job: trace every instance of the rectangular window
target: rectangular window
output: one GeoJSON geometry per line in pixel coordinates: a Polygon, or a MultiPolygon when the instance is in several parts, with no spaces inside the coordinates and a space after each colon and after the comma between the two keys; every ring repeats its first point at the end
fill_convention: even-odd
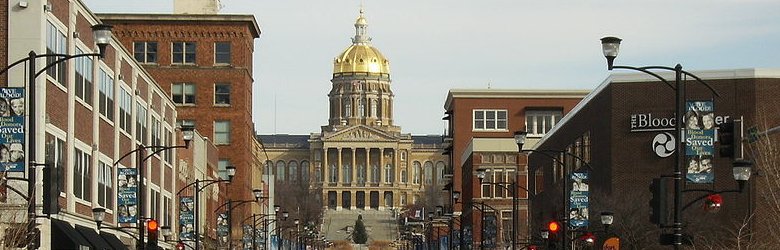
{"type": "Polygon", "coordinates": [[[162,140],[161,135],[161,123],[159,119],[153,117],[152,119],[151,132],[151,141],[152,139],[151,145],[161,145],[162,140]]]}
{"type": "MultiPolygon", "coordinates": [[[[67,54],[66,47],[66,35],[58,29],[51,21],[47,22],[46,47],[46,54],[67,54]]],[[[55,79],[62,87],[67,87],[67,84],[65,75],[67,67],[66,60],[51,67],[46,70],[47,75],[55,79]]],[[[46,57],[46,64],[49,65],[55,62],[60,57],[46,57]]]]}
{"type": "Polygon", "coordinates": [[[132,119],[132,97],[129,91],[125,90],[124,88],[120,88],[119,99],[119,125],[122,130],[128,133],[131,133],[132,119]]]}
{"type": "Polygon", "coordinates": [[[113,121],[114,107],[114,81],[113,77],[101,68],[99,75],[100,82],[99,95],[99,110],[100,114],[104,115],[108,120],[113,121]]]}
{"type": "Polygon", "coordinates": [[[230,93],[231,87],[229,84],[221,83],[217,83],[219,84],[215,84],[214,93],[215,97],[214,95],[215,104],[220,105],[229,105],[230,103],[230,93]]]}
{"type": "Polygon", "coordinates": [[[192,42],[173,42],[172,47],[172,64],[195,64],[196,56],[196,43],[192,42]]]}
{"type": "Polygon", "coordinates": [[[116,197],[113,193],[113,173],[111,165],[103,162],[104,161],[99,161],[98,178],[98,204],[104,207],[111,209],[113,208],[113,201],[116,197]]]}
{"type": "Polygon", "coordinates": [[[526,110],[526,128],[529,136],[540,137],[544,135],[552,129],[560,120],[562,116],[562,110],[526,110]]]}
{"type": "Polygon", "coordinates": [[[164,197],[164,203],[163,212],[164,210],[163,224],[161,225],[172,225],[171,222],[171,212],[173,208],[171,207],[172,203],[172,199],[168,197],[164,197]]]}
{"type": "Polygon", "coordinates": [[[214,143],[219,145],[222,144],[230,144],[231,140],[230,134],[231,128],[230,129],[231,124],[230,121],[215,121],[214,126],[214,139],[215,137],[214,143]]]}
{"type": "Polygon", "coordinates": [[[215,45],[215,64],[230,64],[231,62],[231,46],[230,42],[216,42],[215,45]]]}
{"type": "Polygon", "coordinates": [[[73,190],[75,197],[87,201],[91,201],[91,156],[85,152],[81,151],[80,149],[76,148],[74,151],[74,165],[73,186],[73,190]]]}
{"type": "Polygon", "coordinates": [[[218,162],[218,174],[221,180],[228,180],[229,178],[227,172],[227,167],[232,165],[231,164],[230,161],[226,159],[220,159],[218,162]]]}
{"type": "Polygon", "coordinates": [[[58,176],[58,181],[57,185],[60,192],[65,192],[65,168],[66,146],[65,141],[59,138],[53,137],[50,133],[47,136],[47,141],[45,155],[46,162],[53,164],[52,166],[55,168],[58,176]]]}
{"type": "MultiPolygon", "coordinates": [[[[174,144],[172,144],[173,132],[170,130],[166,129],[165,138],[165,145],[170,146],[174,144]]],[[[165,150],[164,153],[164,158],[167,163],[172,164],[173,162],[173,150],[165,150]]]]}
{"type": "Polygon", "coordinates": [[[133,51],[135,60],[141,63],[157,63],[157,42],[133,42],[133,51]]]}
{"type": "Polygon", "coordinates": [[[160,194],[159,192],[155,190],[151,190],[150,200],[151,204],[150,204],[151,209],[150,213],[153,217],[154,218],[160,218],[160,194]]]}
{"type": "MultiPolygon", "coordinates": [[[[75,59],[76,66],[75,67],[75,93],[76,97],[84,101],[88,105],[92,105],[93,74],[93,61],[91,57],[80,57],[75,59]]],[[[85,52],[78,48],[76,48],[76,54],[84,54],[85,52]]]]}
{"type": "Polygon", "coordinates": [[[195,85],[191,83],[172,83],[171,95],[173,102],[179,104],[195,104],[195,85]]]}
{"type": "Polygon", "coordinates": [[[473,110],[473,130],[507,130],[507,110],[473,110]]]}
{"type": "Polygon", "coordinates": [[[137,107],[136,132],[136,140],[140,141],[142,144],[146,142],[147,136],[148,127],[147,126],[147,110],[141,103],[137,103],[137,107]]]}

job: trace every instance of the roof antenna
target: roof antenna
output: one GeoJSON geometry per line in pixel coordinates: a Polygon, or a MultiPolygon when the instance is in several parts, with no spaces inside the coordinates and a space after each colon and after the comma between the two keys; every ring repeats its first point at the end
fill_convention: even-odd
{"type": "Polygon", "coordinates": [[[491,89],[491,85],[492,83],[489,79],[487,88],[490,89],[491,89]]]}

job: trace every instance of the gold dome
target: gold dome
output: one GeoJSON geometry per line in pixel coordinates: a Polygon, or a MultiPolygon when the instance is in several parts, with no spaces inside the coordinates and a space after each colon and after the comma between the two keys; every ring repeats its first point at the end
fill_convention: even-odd
{"type": "Polygon", "coordinates": [[[353,44],[338,56],[334,61],[334,68],[333,73],[370,73],[389,74],[389,62],[378,49],[366,44],[353,44]]]}

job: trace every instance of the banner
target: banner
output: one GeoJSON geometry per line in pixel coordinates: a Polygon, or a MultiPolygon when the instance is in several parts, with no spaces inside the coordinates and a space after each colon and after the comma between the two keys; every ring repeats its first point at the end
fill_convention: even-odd
{"type": "Polygon", "coordinates": [[[588,209],[589,201],[588,194],[589,196],[588,172],[580,173],[575,173],[577,172],[571,174],[570,178],[572,182],[572,187],[569,196],[569,222],[569,228],[587,227],[589,216],[588,209]]]}
{"type": "Polygon", "coordinates": [[[25,172],[25,105],[25,97],[24,88],[0,88],[0,172],[25,172]]]}
{"type": "Polygon", "coordinates": [[[217,217],[217,235],[220,236],[227,236],[228,234],[228,217],[227,212],[222,212],[224,213],[219,213],[217,217]]]}
{"type": "Polygon", "coordinates": [[[180,201],[179,223],[180,229],[180,239],[187,240],[194,240],[194,207],[194,200],[192,196],[182,196],[179,201],[180,201]]]}
{"type": "Polygon", "coordinates": [[[117,195],[118,223],[137,223],[137,182],[137,169],[133,168],[118,168],[117,185],[118,183],[117,195]]]}
{"type": "Polygon", "coordinates": [[[687,182],[692,183],[712,183],[714,179],[713,165],[714,145],[715,119],[714,114],[714,106],[712,101],[687,101],[686,106],[685,123],[686,161],[688,165],[686,175],[687,182]]]}
{"type": "Polygon", "coordinates": [[[483,246],[486,248],[494,248],[496,247],[498,231],[497,223],[497,219],[496,215],[492,214],[488,214],[483,217],[484,223],[484,230],[485,234],[483,240],[483,246]]]}
{"type": "Polygon", "coordinates": [[[242,224],[243,234],[242,241],[243,245],[243,249],[247,250],[251,250],[252,248],[252,244],[253,230],[252,226],[248,224],[244,224],[243,226],[242,224]]]}

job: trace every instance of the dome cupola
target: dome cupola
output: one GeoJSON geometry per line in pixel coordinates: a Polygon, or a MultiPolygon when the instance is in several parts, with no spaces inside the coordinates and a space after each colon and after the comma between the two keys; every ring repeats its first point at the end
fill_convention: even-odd
{"type": "Polygon", "coordinates": [[[370,45],[371,38],[367,34],[367,30],[368,24],[364,16],[364,12],[361,8],[360,14],[355,23],[355,35],[352,39],[352,45],[345,49],[339,56],[334,59],[334,74],[350,73],[389,74],[389,60],[376,48],[370,45]]]}

